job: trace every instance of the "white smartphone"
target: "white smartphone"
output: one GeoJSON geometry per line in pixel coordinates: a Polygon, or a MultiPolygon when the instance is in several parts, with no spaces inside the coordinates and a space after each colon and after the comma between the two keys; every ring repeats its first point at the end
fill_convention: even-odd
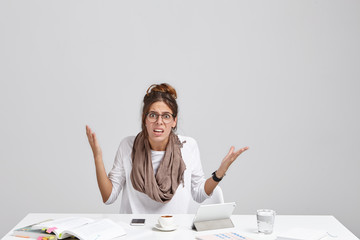
{"type": "Polygon", "coordinates": [[[145,219],[132,219],[130,225],[137,226],[141,226],[145,225],[145,219]]]}

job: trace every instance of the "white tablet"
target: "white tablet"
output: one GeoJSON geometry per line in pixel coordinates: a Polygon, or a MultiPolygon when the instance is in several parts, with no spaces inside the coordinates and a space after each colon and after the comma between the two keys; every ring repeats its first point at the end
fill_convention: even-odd
{"type": "Polygon", "coordinates": [[[206,205],[200,205],[194,219],[193,223],[199,222],[216,220],[225,219],[229,219],[233,212],[236,206],[236,202],[231,202],[229,203],[212,204],[206,205]]]}

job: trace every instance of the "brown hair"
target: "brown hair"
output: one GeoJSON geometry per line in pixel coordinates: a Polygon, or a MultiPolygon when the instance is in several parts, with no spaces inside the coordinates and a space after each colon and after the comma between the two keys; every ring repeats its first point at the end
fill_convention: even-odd
{"type": "MultiPolygon", "coordinates": [[[[151,105],[156,102],[160,102],[159,101],[163,102],[171,109],[173,113],[173,117],[176,118],[178,113],[178,106],[176,101],[177,95],[176,90],[170,85],[166,83],[161,83],[163,84],[154,84],[152,85],[148,88],[143,100],[142,123],[142,129],[147,135],[145,123],[147,115],[151,105]]],[[[177,125],[172,129],[176,130],[177,125]]]]}

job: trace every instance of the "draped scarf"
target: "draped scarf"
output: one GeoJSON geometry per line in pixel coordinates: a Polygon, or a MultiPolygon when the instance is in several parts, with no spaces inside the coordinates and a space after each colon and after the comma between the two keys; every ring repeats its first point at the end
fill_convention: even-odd
{"type": "Polygon", "coordinates": [[[136,137],[134,141],[132,153],[132,168],[130,178],[133,186],[137,191],[142,192],[149,196],[152,199],[158,202],[165,203],[170,201],[174,195],[181,182],[184,186],[184,173],[186,166],[182,158],[181,149],[185,141],[181,143],[177,135],[172,132],[170,134],[164,157],[159,166],[155,175],[154,173],[151,156],[151,147],[148,139],[142,130],[136,137]]]}

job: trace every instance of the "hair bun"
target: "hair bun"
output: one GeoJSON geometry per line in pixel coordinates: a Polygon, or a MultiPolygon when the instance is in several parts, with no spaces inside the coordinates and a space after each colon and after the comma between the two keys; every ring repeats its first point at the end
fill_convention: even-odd
{"type": "Polygon", "coordinates": [[[148,89],[146,93],[147,97],[148,96],[153,93],[158,92],[166,93],[171,95],[174,99],[177,99],[177,94],[175,89],[170,85],[166,83],[163,83],[159,84],[152,84],[148,89]]]}

